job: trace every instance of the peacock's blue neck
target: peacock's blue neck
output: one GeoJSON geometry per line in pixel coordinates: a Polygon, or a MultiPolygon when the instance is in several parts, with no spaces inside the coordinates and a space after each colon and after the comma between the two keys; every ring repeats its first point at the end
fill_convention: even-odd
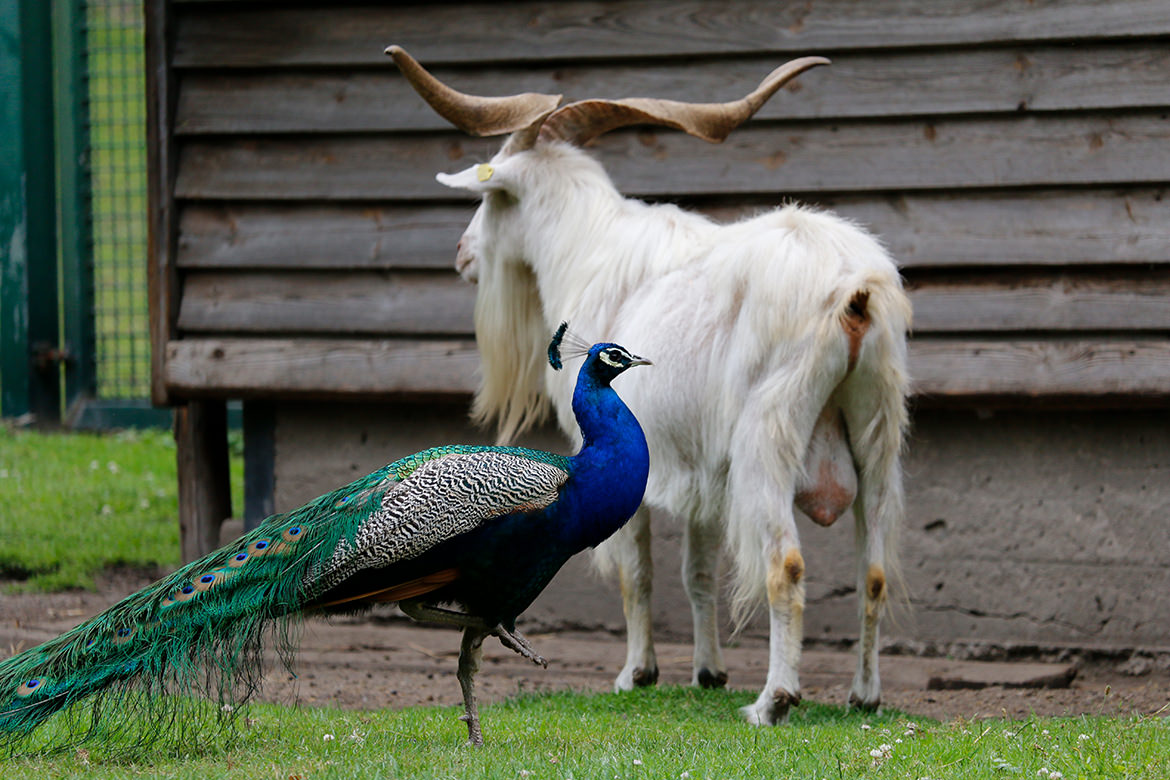
{"type": "Polygon", "coordinates": [[[581,547],[595,546],[618,530],[631,517],[642,501],[649,470],[649,454],[645,436],[636,418],[605,379],[599,379],[587,366],[580,373],[573,397],[572,407],[583,437],[583,443],[579,452],[571,458],[571,484],[562,495],[562,500],[575,504],[575,511],[566,512],[563,516],[578,518],[574,528],[565,529],[581,547]]]}

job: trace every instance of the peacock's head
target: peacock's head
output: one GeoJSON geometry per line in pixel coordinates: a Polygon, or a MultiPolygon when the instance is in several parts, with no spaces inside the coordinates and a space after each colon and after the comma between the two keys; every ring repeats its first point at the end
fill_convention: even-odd
{"type": "Polygon", "coordinates": [[[572,357],[583,354],[587,357],[581,371],[587,373],[602,384],[607,384],[630,367],[642,365],[652,365],[651,361],[631,353],[620,345],[608,342],[595,344],[588,346],[576,336],[568,332],[568,322],[562,322],[549,344],[548,357],[550,365],[557,371],[563,367],[562,356],[572,357]],[[568,347],[568,351],[564,352],[564,347],[568,347]]]}

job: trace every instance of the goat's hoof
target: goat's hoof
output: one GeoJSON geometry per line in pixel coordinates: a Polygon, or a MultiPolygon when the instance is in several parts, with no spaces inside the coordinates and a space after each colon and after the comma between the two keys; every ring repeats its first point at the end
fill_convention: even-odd
{"type": "Polygon", "coordinates": [[[722,688],[726,687],[728,680],[728,675],[726,671],[719,671],[713,672],[705,667],[698,670],[696,677],[696,681],[699,686],[706,689],[722,688]]]}
{"type": "Polygon", "coordinates": [[[656,685],[659,675],[659,670],[656,664],[655,666],[647,668],[640,667],[635,669],[633,673],[633,683],[635,687],[648,687],[656,685]]]}
{"type": "Polygon", "coordinates": [[[756,702],[740,709],[740,713],[751,725],[780,725],[787,721],[791,708],[801,702],[801,694],[793,693],[777,688],[770,697],[763,693],[756,702]]]}
{"type": "Polygon", "coordinates": [[[851,691],[848,702],[850,708],[865,712],[876,712],[880,705],[880,696],[870,701],[863,700],[858,694],[851,691]]]}

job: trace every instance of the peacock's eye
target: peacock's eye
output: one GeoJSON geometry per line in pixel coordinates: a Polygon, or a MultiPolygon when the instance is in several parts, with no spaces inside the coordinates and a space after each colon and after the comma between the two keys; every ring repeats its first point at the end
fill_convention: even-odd
{"type": "Polygon", "coordinates": [[[614,362],[619,363],[623,362],[625,356],[620,352],[616,350],[611,350],[609,356],[614,362]]]}

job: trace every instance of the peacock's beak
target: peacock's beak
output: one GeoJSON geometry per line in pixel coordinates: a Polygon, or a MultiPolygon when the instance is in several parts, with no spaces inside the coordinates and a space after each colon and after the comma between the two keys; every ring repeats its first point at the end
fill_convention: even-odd
{"type": "Polygon", "coordinates": [[[631,355],[632,359],[630,363],[630,367],[636,366],[647,365],[653,365],[652,361],[648,359],[637,356],[632,356],[631,355]]]}

